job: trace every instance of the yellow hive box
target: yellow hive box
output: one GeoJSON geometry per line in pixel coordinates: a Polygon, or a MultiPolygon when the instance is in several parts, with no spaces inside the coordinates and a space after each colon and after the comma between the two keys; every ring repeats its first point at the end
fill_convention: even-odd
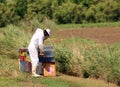
{"type": "Polygon", "coordinates": [[[56,76],[56,69],[55,62],[43,62],[42,67],[43,65],[43,75],[46,76],[56,76]]]}

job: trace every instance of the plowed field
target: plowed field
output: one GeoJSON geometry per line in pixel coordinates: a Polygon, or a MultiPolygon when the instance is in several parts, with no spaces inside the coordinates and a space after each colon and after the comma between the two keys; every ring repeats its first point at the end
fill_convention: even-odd
{"type": "Polygon", "coordinates": [[[69,29],[65,30],[62,30],[54,32],[55,35],[59,36],[64,38],[77,36],[78,37],[89,39],[95,40],[96,42],[107,43],[120,43],[120,27],[108,27],[104,28],[85,28],[81,29],[83,28],[79,29],[71,29],[67,30],[69,29]]]}

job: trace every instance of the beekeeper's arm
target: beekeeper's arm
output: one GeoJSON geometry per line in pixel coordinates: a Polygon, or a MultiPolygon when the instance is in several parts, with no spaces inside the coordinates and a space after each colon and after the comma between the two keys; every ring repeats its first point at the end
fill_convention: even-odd
{"type": "Polygon", "coordinates": [[[43,38],[39,37],[39,44],[38,42],[39,46],[40,55],[44,55],[44,51],[43,48],[44,48],[43,45],[44,47],[43,42],[43,38]]]}
{"type": "Polygon", "coordinates": [[[40,55],[44,55],[43,45],[39,45],[39,47],[40,55]]]}

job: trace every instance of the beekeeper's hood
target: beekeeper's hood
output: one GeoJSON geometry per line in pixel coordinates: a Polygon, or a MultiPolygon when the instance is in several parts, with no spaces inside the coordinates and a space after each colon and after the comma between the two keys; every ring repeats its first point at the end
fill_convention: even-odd
{"type": "Polygon", "coordinates": [[[51,33],[50,29],[45,29],[49,36],[51,35],[51,33]]]}

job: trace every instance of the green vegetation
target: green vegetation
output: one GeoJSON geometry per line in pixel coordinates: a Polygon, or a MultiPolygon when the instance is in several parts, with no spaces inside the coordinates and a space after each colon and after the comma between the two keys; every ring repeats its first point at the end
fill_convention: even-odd
{"type": "Polygon", "coordinates": [[[67,39],[62,40],[62,43],[59,43],[59,48],[58,46],[54,47],[56,48],[55,53],[56,51],[56,60],[58,64],[58,68],[60,72],[64,72],[64,73],[76,76],[79,76],[87,78],[90,77],[103,79],[109,82],[111,82],[119,84],[120,80],[119,77],[120,79],[120,53],[119,55],[120,44],[102,44],[96,43],[92,41],[88,40],[84,40],[79,38],[73,37],[72,40],[67,38],[67,39]]]}
{"type": "Polygon", "coordinates": [[[62,24],[58,25],[57,24],[58,28],[63,29],[72,29],[70,28],[74,29],[73,28],[77,29],[82,28],[86,28],[99,27],[116,27],[120,26],[120,22],[107,22],[105,23],[96,23],[82,24],[62,24]]]}
{"type": "Polygon", "coordinates": [[[95,23],[112,22],[116,22],[120,21],[120,1],[118,0],[1,0],[0,3],[0,27],[3,27],[9,24],[16,24],[16,25],[22,20],[29,22],[31,20],[35,18],[36,20],[37,18],[39,22],[45,21],[44,20],[47,18],[54,21],[55,23],[60,24],[72,24],[70,23],[78,24],[95,23]]]}
{"type": "MultiPolygon", "coordinates": [[[[24,77],[20,78],[21,77],[13,78],[9,78],[1,77],[0,80],[0,86],[3,87],[9,86],[10,87],[24,87],[22,86],[29,87],[57,87],[55,86],[60,87],[71,87],[68,85],[70,85],[68,81],[66,81],[56,78],[58,79],[52,78],[47,77],[49,78],[28,78],[27,76],[27,79],[22,78],[24,77]]],[[[26,75],[31,76],[29,74],[26,75]]]]}
{"type": "Polygon", "coordinates": [[[17,55],[15,55],[19,52],[15,50],[18,50],[22,45],[23,47],[27,45],[27,42],[29,42],[29,37],[30,39],[29,33],[25,34],[25,32],[21,32],[19,28],[13,25],[10,25],[5,28],[1,29],[0,28],[1,33],[0,31],[0,37],[1,35],[0,39],[1,37],[0,42],[0,54],[11,57],[12,58],[17,58],[17,55]],[[22,38],[23,37],[25,38],[22,38]]]}
{"type": "Polygon", "coordinates": [[[24,73],[24,77],[18,77],[14,78],[6,77],[1,77],[0,80],[0,86],[3,87],[9,86],[10,87],[57,87],[55,86],[60,87],[118,87],[112,84],[107,84],[104,82],[100,80],[94,81],[96,80],[90,79],[82,79],[74,77],[66,76],[64,75],[56,77],[52,77],[36,78],[31,78],[29,75],[29,74],[24,73]]]}
{"type": "MultiPolygon", "coordinates": [[[[119,84],[120,82],[120,53],[120,44],[103,44],[97,43],[93,41],[76,37],[70,37],[66,38],[54,37],[54,35],[49,39],[47,40],[48,44],[44,43],[48,45],[53,45],[55,49],[54,48],[56,62],[57,68],[57,72],[61,72],[61,73],[84,78],[94,78],[101,79],[105,81],[114,83],[119,84]],[[59,40],[59,42],[53,43],[54,38],[59,40]]],[[[49,87],[91,87],[117,87],[115,86],[104,86],[105,83],[102,83],[101,86],[97,85],[87,84],[85,83],[89,83],[91,80],[86,81],[88,82],[83,82],[80,80],[76,81],[76,78],[72,79],[74,80],[69,80],[73,77],[64,77],[64,75],[56,76],[58,77],[44,78],[46,77],[40,78],[32,78],[30,73],[23,73],[19,70],[18,55],[18,51],[20,47],[27,47],[29,41],[34,31],[33,27],[40,27],[38,26],[43,25],[42,27],[46,26],[51,27],[56,27],[52,21],[53,25],[51,23],[51,26],[49,25],[49,21],[44,22],[40,24],[37,20],[34,20],[30,22],[32,26],[28,26],[30,25],[29,23],[25,25],[24,22],[21,22],[21,26],[9,25],[8,26],[4,28],[0,28],[0,86],[3,87],[9,86],[10,87],[21,87],[25,86],[26,87],[30,87],[30,85],[29,84],[33,85],[31,87],[38,87],[41,85],[44,87],[48,86],[49,87]]],[[[52,30],[55,31],[56,28],[52,30]]],[[[97,83],[95,84],[99,84],[99,82],[97,83]]],[[[94,84],[95,80],[93,83],[94,84]]]]}
{"type": "Polygon", "coordinates": [[[46,28],[50,28],[53,32],[57,30],[64,29],[68,29],[72,28],[75,29],[79,29],[85,27],[116,27],[120,26],[120,0],[0,0],[0,57],[0,87],[57,87],[117,87],[114,85],[108,85],[101,81],[97,82],[91,79],[82,79],[85,78],[95,78],[119,85],[120,85],[120,43],[111,44],[107,44],[97,43],[93,41],[76,37],[61,38],[60,36],[53,36],[47,40],[46,45],[53,45],[55,49],[54,50],[57,69],[57,73],[64,73],[55,77],[45,78],[47,77],[39,78],[32,78],[30,73],[24,73],[19,70],[18,51],[20,47],[27,47],[30,39],[35,29],[39,27],[43,29],[46,28]],[[71,75],[76,77],[64,76],[63,74],[71,75]],[[53,41],[55,38],[56,42],[54,44],[53,41]]]}

